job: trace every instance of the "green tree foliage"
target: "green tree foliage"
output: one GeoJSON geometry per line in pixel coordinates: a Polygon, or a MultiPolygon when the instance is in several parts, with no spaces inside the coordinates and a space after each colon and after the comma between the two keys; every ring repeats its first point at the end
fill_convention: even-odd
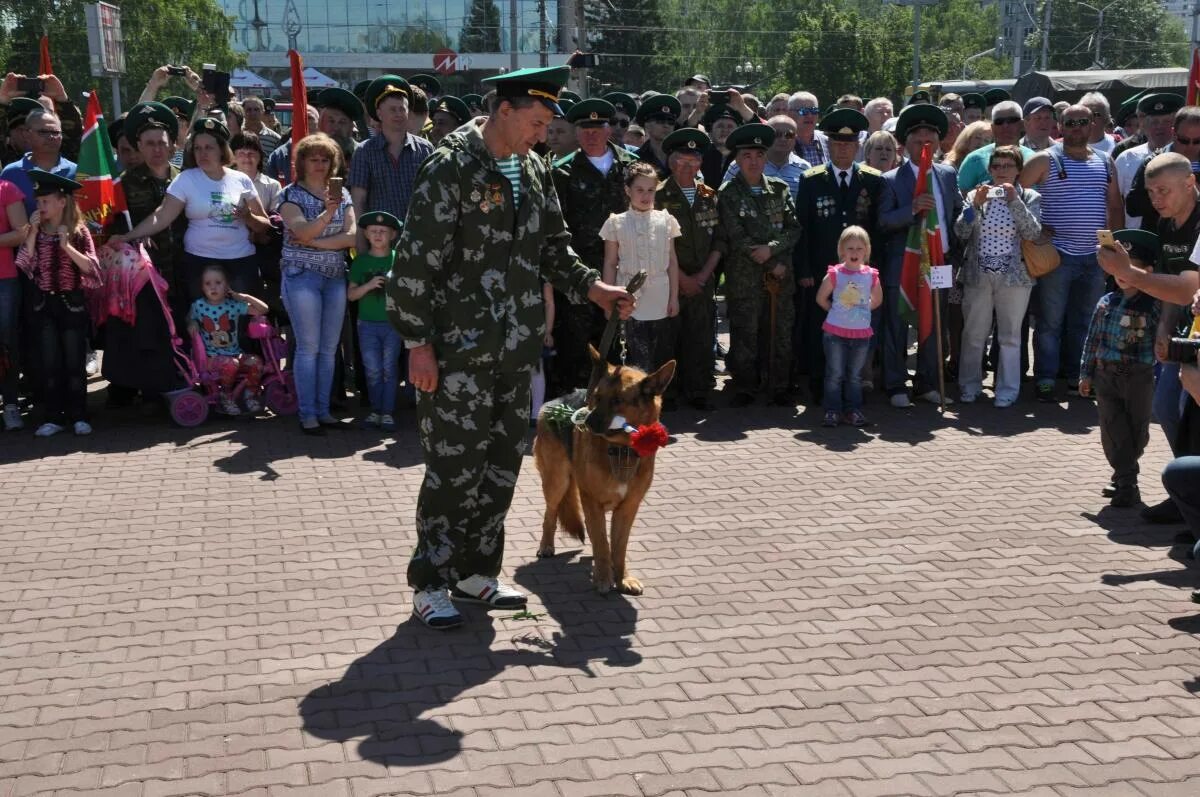
{"type": "Polygon", "coordinates": [[[603,85],[638,91],[653,89],[672,92],[678,83],[675,76],[663,68],[662,62],[656,55],[667,40],[661,4],[664,0],[590,0],[584,4],[588,30],[588,50],[602,55],[596,68],[589,75],[603,85]]]}
{"type": "Polygon", "coordinates": [[[461,31],[458,48],[460,52],[476,52],[497,53],[502,52],[501,46],[500,11],[494,0],[472,0],[466,24],[461,31]]]}
{"type": "MultiPolygon", "coordinates": [[[[1086,6],[1076,0],[1053,0],[1051,32],[1049,39],[1049,68],[1055,70],[1082,70],[1096,65],[1108,69],[1122,69],[1188,66],[1188,39],[1182,21],[1168,12],[1158,0],[1125,0],[1105,9],[1102,27],[1098,27],[1099,15],[1095,9],[1105,8],[1110,0],[1090,0],[1086,6]],[[1100,63],[1096,64],[1096,36],[1100,35],[1100,63]]],[[[1041,38],[1037,32],[1026,43],[1035,52],[1040,52],[1041,38]]]]}
{"type": "MultiPolygon", "coordinates": [[[[803,86],[827,104],[843,93],[897,96],[912,79],[913,9],[867,0],[654,0],[611,0],[611,4],[597,2],[590,17],[592,50],[602,54],[602,62],[616,62],[621,73],[630,74],[640,61],[654,61],[644,72],[659,80],[659,86],[673,87],[693,72],[702,72],[718,83],[749,84],[758,96],[803,86]],[[610,53],[652,53],[652,58],[616,57],[610,53]]],[[[982,6],[979,0],[947,0],[922,10],[922,79],[958,79],[967,57],[994,47],[998,27],[996,4],[982,6]]],[[[984,79],[1008,77],[1012,72],[1009,60],[986,57],[972,61],[972,77],[984,79]]]]}
{"type": "MultiPolygon", "coordinates": [[[[225,14],[215,0],[125,0],[121,5],[127,72],[121,81],[123,110],[136,100],[153,70],[166,63],[189,65],[199,73],[202,63],[215,63],[221,69],[229,70],[244,63],[244,56],[232,51],[233,18],[225,14]]],[[[0,50],[6,70],[31,75],[37,70],[39,40],[43,33],[48,34],[53,65],[56,73],[73,99],[78,102],[80,93],[93,88],[99,89],[103,106],[110,115],[112,107],[111,80],[92,76],[90,71],[84,2],[80,0],[46,0],[39,2],[24,0],[0,0],[0,15],[8,24],[0,30],[0,50]]],[[[180,94],[191,94],[176,78],[168,89],[180,94]]]]}

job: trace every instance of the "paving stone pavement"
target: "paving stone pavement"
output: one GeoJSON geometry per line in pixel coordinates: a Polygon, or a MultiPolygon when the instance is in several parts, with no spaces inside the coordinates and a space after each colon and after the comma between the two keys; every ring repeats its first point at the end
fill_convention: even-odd
{"type": "MultiPolygon", "coordinates": [[[[597,596],[588,589],[588,551],[564,543],[553,561],[533,558],[541,517],[538,477],[527,460],[508,527],[507,577],[531,591],[530,618],[471,610],[465,629],[439,634],[412,621],[404,574],[421,471],[411,431],[389,440],[357,429],[312,440],[281,420],[210,424],[192,432],[131,416],[101,415],[91,439],[0,437],[0,795],[266,795],[659,796],[700,795],[1194,795],[1200,792],[1200,617],[1188,597],[1194,579],[1173,528],[1149,527],[1098,497],[1106,472],[1091,404],[968,406],[941,419],[930,406],[895,412],[874,401],[872,430],[820,429],[820,413],[761,408],[667,417],[678,442],[661,452],[656,482],[634,529],[630,561],[648,588],[643,597],[597,596]]],[[[1155,427],[1142,485],[1148,501],[1162,498],[1157,475],[1168,453],[1155,427]]]]}

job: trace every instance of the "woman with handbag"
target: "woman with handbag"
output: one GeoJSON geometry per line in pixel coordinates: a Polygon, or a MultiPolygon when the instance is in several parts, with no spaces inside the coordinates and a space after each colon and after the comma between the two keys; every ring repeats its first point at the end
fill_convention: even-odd
{"type": "Polygon", "coordinates": [[[961,399],[964,403],[975,402],[982,388],[982,363],[985,344],[995,315],[999,353],[994,389],[996,407],[1009,407],[1017,400],[1020,387],[1020,331],[1034,282],[1022,259],[1022,242],[1036,240],[1042,232],[1040,220],[1040,196],[1033,190],[1021,187],[1016,181],[1024,162],[1018,146],[1001,146],[992,152],[987,166],[992,183],[980,185],[969,194],[970,199],[955,224],[955,233],[965,242],[962,272],[964,324],[959,375],[961,399]]]}

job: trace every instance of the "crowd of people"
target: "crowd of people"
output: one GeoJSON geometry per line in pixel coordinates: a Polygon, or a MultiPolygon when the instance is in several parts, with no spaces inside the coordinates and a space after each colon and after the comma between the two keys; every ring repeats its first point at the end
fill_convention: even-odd
{"type": "MultiPolygon", "coordinates": [[[[827,108],[805,90],[760,98],[694,75],[673,92],[611,93],[590,99],[556,90],[553,119],[533,136],[531,155],[543,161],[574,253],[607,281],[622,285],[642,270],[649,276],[624,327],[619,357],[650,372],[672,358],[679,366],[664,406],[712,410],[716,373],[727,372],[730,405],[820,403],[825,425],[867,425],[862,393],[877,387],[894,407],[979,401],[990,368],[994,406],[1011,407],[1028,380],[1040,402],[1094,391],[1105,412],[1112,387],[1092,361],[1116,358],[1088,333],[1097,303],[1125,306],[1119,293],[1103,298],[1107,271],[1156,305],[1136,320],[1150,358],[1124,347],[1119,358],[1157,370],[1150,405],[1138,399],[1135,416],[1153,411],[1174,444],[1184,416],[1179,365],[1163,362],[1167,340],[1185,328],[1196,283],[1193,249],[1200,227],[1192,173],[1200,153],[1200,111],[1169,92],[1138,95],[1114,112],[1104,94],[1090,93],[1070,104],[1036,96],[1018,104],[1003,89],[964,95],[914,92],[899,111],[891,98],[843,95],[827,108]],[[911,225],[933,214],[955,287],[938,293],[944,324],[917,352],[915,374],[908,367],[912,318],[903,313],[902,266],[911,225]],[[1145,230],[1158,236],[1157,259],[1132,275],[1097,253],[1096,230],[1145,230]],[[920,160],[927,147],[933,152],[930,192],[917,191],[920,160]],[[727,353],[716,342],[718,293],[731,331],[727,353]],[[1029,267],[1038,252],[1057,263],[1046,269],[1029,267]]],[[[364,425],[394,429],[398,403],[415,400],[402,323],[389,319],[385,289],[420,171],[452,137],[496,111],[499,94],[447,96],[433,76],[390,76],[308,93],[310,135],[294,145],[269,98],[215,98],[190,68],[156,69],[137,104],[108,128],[129,210],[129,227],[88,230],[73,199],[81,115],[56,77],[41,76],[42,94],[25,96],[11,73],[0,86],[4,136],[0,194],[0,365],[5,429],[22,429],[31,403],[41,415],[36,434],[90,433],[85,384],[100,349],[110,405],[154,404],[176,383],[164,321],[148,302],[135,324],[89,317],[85,291],[101,276],[96,242],[143,243],[166,289],[175,326],[199,335],[223,386],[262,367],[238,336],[248,314],[275,314],[287,328],[302,431],[313,435],[338,424],[347,384],[358,384],[364,425]],[[171,75],[181,72],[195,97],[159,97],[171,75]]],[[[586,386],[605,315],[545,282],[528,301],[540,307],[534,403],[586,386]]],[[[1136,502],[1136,469],[1127,465],[1129,445],[1114,445],[1114,502],[1136,502]]],[[[506,205],[501,185],[490,179],[456,197],[486,213],[506,205]]],[[[262,411],[254,391],[221,397],[220,409],[230,415],[262,411]]],[[[532,189],[519,159],[494,165],[519,191],[532,189]]],[[[463,328],[442,344],[468,351],[479,343],[463,328]]],[[[483,279],[505,281],[500,268],[483,279]]]]}

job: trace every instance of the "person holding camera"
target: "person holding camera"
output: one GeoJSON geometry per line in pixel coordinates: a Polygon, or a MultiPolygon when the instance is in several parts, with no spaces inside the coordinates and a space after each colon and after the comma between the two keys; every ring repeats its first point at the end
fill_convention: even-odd
{"type": "MultiPolygon", "coordinates": [[[[1141,501],[1137,481],[1140,457],[1148,443],[1154,388],[1155,337],[1161,306],[1153,296],[1142,292],[1126,278],[1116,276],[1117,290],[1104,294],[1098,302],[1084,340],[1080,369],[1079,392],[1084,398],[1095,392],[1099,413],[1102,447],[1113,471],[1110,489],[1112,507],[1130,507],[1141,501]]],[[[1112,233],[1113,242],[1120,244],[1143,272],[1150,273],[1158,261],[1161,245],[1159,237],[1149,231],[1126,229],[1112,233]]]]}
{"type": "MultiPolygon", "coordinates": [[[[58,118],[63,138],[58,143],[58,149],[67,159],[74,159],[78,157],[83,130],[83,120],[78,107],[72,103],[63,85],[57,76],[51,74],[29,77],[9,72],[0,83],[0,106],[6,109],[8,113],[0,113],[0,121],[6,122],[10,129],[20,126],[30,111],[35,109],[34,103],[41,106],[58,118]]],[[[26,142],[31,146],[17,146],[6,154],[2,163],[6,165],[19,158],[32,149],[32,142],[27,137],[26,142]]]]}
{"type": "Polygon", "coordinates": [[[1041,233],[1040,195],[1031,189],[1021,187],[1016,181],[1025,160],[1019,147],[1008,145],[992,149],[987,166],[991,182],[978,185],[968,196],[969,200],[955,224],[956,235],[965,242],[963,266],[959,274],[963,285],[963,327],[959,373],[961,400],[969,404],[978,398],[982,385],[982,358],[995,313],[999,358],[994,385],[994,405],[999,408],[1011,407],[1019,395],[1021,371],[1021,328],[1034,283],[1022,260],[1021,240],[1035,240],[1041,233]]]}

